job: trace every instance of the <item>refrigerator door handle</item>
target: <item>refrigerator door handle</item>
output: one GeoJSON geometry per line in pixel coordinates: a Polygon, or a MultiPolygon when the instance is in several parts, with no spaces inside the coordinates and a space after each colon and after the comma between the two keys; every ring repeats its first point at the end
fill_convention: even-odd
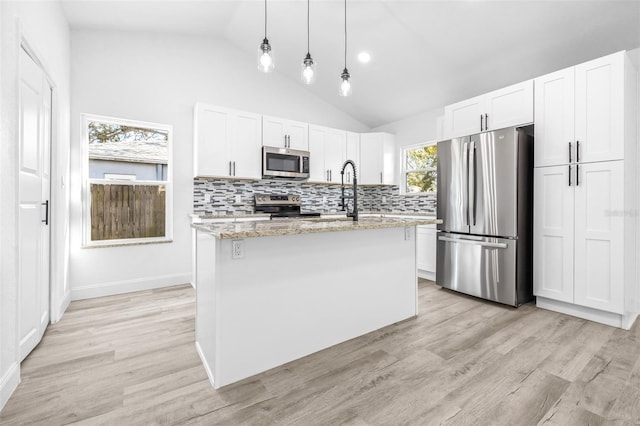
{"type": "Polygon", "coordinates": [[[482,241],[462,239],[460,238],[453,238],[441,236],[437,239],[444,242],[448,242],[464,244],[473,245],[490,248],[505,249],[509,246],[504,243],[494,243],[482,241]]]}
{"type": "Polygon", "coordinates": [[[477,167],[476,144],[477,143],[473,142],[473,160],[472,164],[473,168],[473,173],[472,177],[473,181],[473,192],[472,196],[473,204],[473,226],[477,225],[476,224],[476,212],[477,202],[476,198],[477,186],[476,188],[477,182],[477,178],[476,173],[477,167]]]}
{"type": "Polygon", "coordinates": [[[466,221],[465,225],[468,226],[470,225],[470,218],[469,199],[470,185],[469,181],[470,177],[469,170],[469,145],[471,144],[465,142],[463,145],[463,163],[465,168],[466,176],[465,175],[466,187],[465,193],[466,199],[466,208],[465,215],[466,221]]]}

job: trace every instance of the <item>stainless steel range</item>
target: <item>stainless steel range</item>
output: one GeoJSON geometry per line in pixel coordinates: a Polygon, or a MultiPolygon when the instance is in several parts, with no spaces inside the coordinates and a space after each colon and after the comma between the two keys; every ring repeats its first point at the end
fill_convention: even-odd
{"type": "Polygon", "coordinates": [[[255,200],[254,213],[270,213],[272,218],[318,217],[320,216],[320,213],[306,213],[301,212],[301,199],[299,195],[279,194],[255,194],[254,197],[255,200]]]}

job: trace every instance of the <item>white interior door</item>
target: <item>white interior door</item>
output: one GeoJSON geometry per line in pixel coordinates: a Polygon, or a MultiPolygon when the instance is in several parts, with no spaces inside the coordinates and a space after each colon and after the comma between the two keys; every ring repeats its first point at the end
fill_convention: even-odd
{"type": "Polygon", "coordinates": [[[20,349],[20,356],[22,361],[40,341],[49,321],[49,272],[50,268],[49,251],[50,232],[49,227],[50,199],[51,95],[51,88],[47,82],[43,71],[22,48],[20,66],[20,130],[19,153],[19,226],[18,247],[19,281],[20,349]]]}

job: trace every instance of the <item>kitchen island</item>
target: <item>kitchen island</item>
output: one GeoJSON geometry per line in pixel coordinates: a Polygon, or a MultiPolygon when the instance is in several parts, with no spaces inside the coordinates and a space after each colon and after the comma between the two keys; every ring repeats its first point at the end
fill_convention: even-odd
{"type": "Polygon", "coordinates": [[[342,342],[417,315],[416,226],[438,223],[437,219],[427,218],[374,215],[355,222],[338,218],[305,220],[300,219],[198,224],[192,225],[196,232],[196,346],[212,385],[218,388],[342,342]]]}

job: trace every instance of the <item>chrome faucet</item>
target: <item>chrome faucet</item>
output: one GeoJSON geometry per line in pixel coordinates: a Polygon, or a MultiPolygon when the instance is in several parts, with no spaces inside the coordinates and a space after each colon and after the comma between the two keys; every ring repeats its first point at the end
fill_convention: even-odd
{"type": "Polygon", "coordinates": [[[347,217],[352,217],[354,221],[358,221],[357,189],[357,175],[355,163],[351,160],[346,160],[342,166],[341,175],[341,202],[342,212],[346,209],[347,217]],[[344,175],[346,167],[349,163],[352,167],[353,171],[353,196],[345,196],[344,175]],[[353,199],[353,209],[351,213],[349,213],[348,206],[346,200],[349,199],[353,199]]]}

